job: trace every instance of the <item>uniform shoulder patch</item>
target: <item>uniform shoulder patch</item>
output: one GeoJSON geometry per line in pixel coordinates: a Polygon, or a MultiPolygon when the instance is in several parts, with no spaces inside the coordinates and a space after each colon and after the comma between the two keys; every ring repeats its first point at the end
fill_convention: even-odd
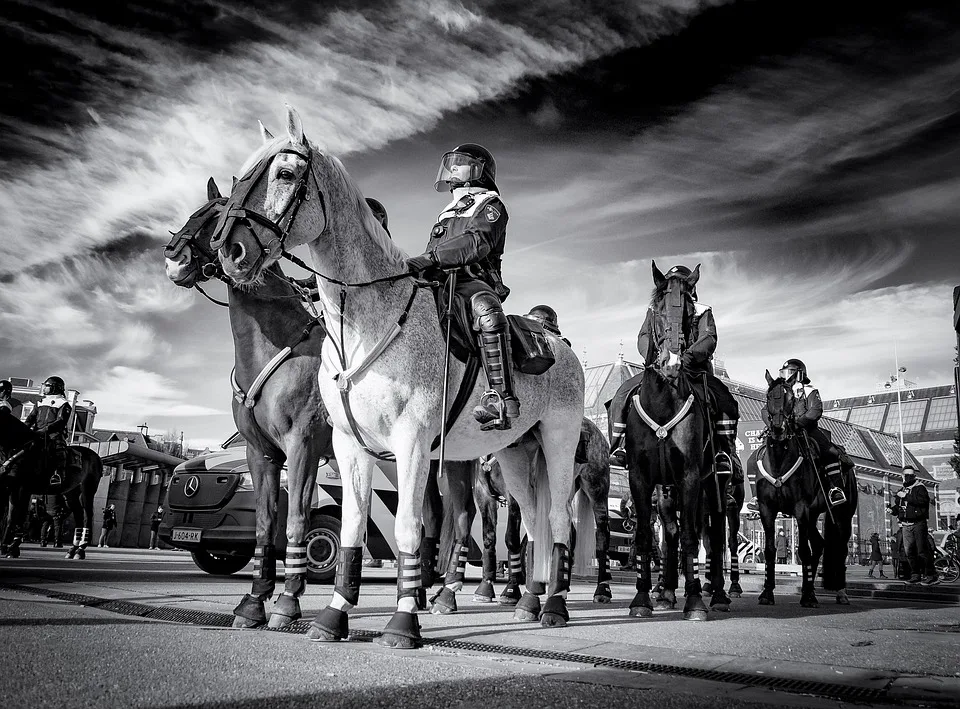
{"type": "Polygon", "coordinates": [[[501,217],[501,213],[495,206],[491,205],[486,205],[484,212],[487,221],[491,222],[495,222],[501,217]]]}

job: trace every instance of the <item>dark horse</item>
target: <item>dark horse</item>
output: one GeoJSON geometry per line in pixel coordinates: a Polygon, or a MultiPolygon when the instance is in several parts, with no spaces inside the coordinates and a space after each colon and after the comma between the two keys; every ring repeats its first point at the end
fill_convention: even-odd
{"type": "MultiPolygon", "coordinates": [[[[692,294],[699,276],[699,266],[688,276],[663,274],[653,263],[655,286],[649,312],[652,328],[647,363],[639,393],[632,396],[626,419],[626,458],[631,491],[639,520],[650,520],[653,493],[657,485],[661,485],[658,507],[664,533],[663,592],[657,606],[662,609],[675,607],[679,568],[681,561],[685,580],[685,603],[682,616],[686,620],[707,620],[707,609],[703,602],[698,560],[704,503],[718,512],[712,516],[721,518],[721,524],[709,524],[713,548],[722,548],[723,532],[721,505],[727,493],[717,485],[718,475],[709,476],[711,456],[706,456],[711,434],[703,384],[700,379],[690,376],[680,363],[695,313],[692,294]]],[[[648,617],[654,612],[650,596],[652,535],[650,525],[641,522],[635,529],[634,549],[637,556],[637,592],[630,605],[630,615],[648,617]]],[[[714,592],[713,605],[720,608],[730,606],[721,584],[714,592]]],[[[716,554],[712,562],[720,571],[711,573],[711,579],[722,573],[722,555],[716,554]]]]}
{"type": "MultiPolygon", "coordinates": [[[[728,489],[724,508],[725,512],[727,536],[727,546],[730,556],[730,584],[728,592],[731,598],[738,598],[742,596],[743,591],[739,581],[739,532],[741,524],[740,514],[742,509],[745,497],[745,482],[737,484],[728,481],[728,489]]],[[[706,533],[703,537],[706,555],[706,565],[713,570],[713,550],[710,545],[710,535],[706,533]]],[[[718,578],[711,577],[703,586],[704,593],[712,593],[714,587],[719,584],[722,589],[723,578],[721,574],[718,578]]],[[[723,556],[724,552],[722,548],[718,553],[723,556]]]]}
{"type": "Polygon", "coordinates": [[[38,439],[38,434],[4,409],[0,413],[0,446],[5,452],[29,447],[0,480],[0,494],[8,501],[7,522],[2,538],[3,556],[18,558],[31,495],[63,495],[74,517],[75,526],[73,543],[65,558],[84,559],[86,548],[89,544],[94,514],[94,500],[103,472],[102,460],[94,451],[84,446],[69,446],[67,450],[67,465],[62,485],[49,486],[51,464],[47,459],[45,446],[38,439]]]}
{"type": "MultiPolygon", "coordinates": [[[[319,319],[308,313],[303,304],[309,297],[300,283],[289,280],[277,265],[265,272],[264,280],[256,289],[228,287],[229,314],[235,347],[235,366],[231,381],[235,394],[232,404],[236,426],[247,442],[247,460],[257,497],[257,545],[253,586],[234,611],[234,627],[285,627],[301,617],[299,599],[305,591],[308,556],[317,566],[336,562],[339,551],[327,535],[310,534],[310,506],[320,457],[332,457],[332,433],[316,379],[325,332],[319,319]],[[289,499],[287,518],[284,591],[275,602],[268,624],[264,603],[272,597],[276,586],[276,539],[280,470],[286,463],[289,499]]],[[[177,286],[201,289],[200,284],[220,275],[219,263],[209,244],[225,201],[212,178],[207,183],[208,200],[172,238],[164,250],[167,275],[177,286]]],[[[434,476],[428,486],[425,504],[425,545],[433,550],[423,553],[424,562],[432,578],[440,532],[440,493],[434,476]]],[[[459,473],[465,464],[451,464],[450,470],[459,473]]],[[[359,556],[351,562],[359,566],[362,560],[359,556]]]]}
{"type": "Polygon", "coordinates": [[[823,588],[836,592],[836,603],[848,604],[845,585],[847,547],[852,531],[852,518],[857,508],[858,492],[854,475],[848,475],[842,486],[848,502],[831,508],[826,503],[824,487],[817,469],[815,444],[794,423],[794,395],[791,386],[781,378],[773,379],[768,371],[766,377],[769,386],[767,396],[768,431],[764,444],[749,457],[747,468],[756,481],[756,492],[759,504],[759,512],[765,535],[765,576],[764,589],[759,598],[760,605],[773,605],[775,582],[775,522],[778,513],[795,517],[798,524],[798,550],[802,566],[801,607],[818,607],[814,584],[822,554],[823,588]],[[823,537],[817,529],[818,518],[827,512],[823,537]]]}
{"type": "MultiPolygon", "coordinates": [[[[613,598],[610,587],[609,558],[610,539],[608,501],[610,481],[609,446],[605,437],[593,422],[584,417],[576,457],[573,493],[575,526],[579,531],[579,536],[584,536],[592,524],[595,530],[596,557],[598,562],[598,583],[593,599],[596,603],[608,603],[613,598]]],[[[480,463],[485,473],[479,476],[474,487],[474,498],[482,519],[483,551],[483,578],[474,595],[474,601],[492,603],[495,599],[494,583],[496,574],[496,532],[499,506],[506,506],[508,510],[505,539],[508,555],[508,581],[498,600],[500,605],[516,605],[521,597],[520,586],[526,583],[522,565],[521,520],[519,506],[507,491],[496,459],[491,456],[480,463]]],[[[573,572],[577,574],[589,573],[587,554],[576,554],[576,533],[572,538],[574,542],[575,565],[573,572]]]]}

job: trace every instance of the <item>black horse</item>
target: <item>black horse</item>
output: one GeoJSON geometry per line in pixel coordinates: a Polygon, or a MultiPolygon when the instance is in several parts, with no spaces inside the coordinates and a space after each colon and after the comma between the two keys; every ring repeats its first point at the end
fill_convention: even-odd
{"type": "Polygon", "coordinates": [[[0,497],[7,508],[7,520],[0,542],[0,554],[10,558],[19,557],[31,495],[63,495],[75,521],[74,539],[65,557],[83,559],[89,543],[94,515],[94,500],[103,472],[102,461],[93,450],[82,446],[69,446],[67,450],[67,467],[61,484],[52,487],[49,482],[53,462],[41,436],[7,411],[3,409],[0,413],[0,448],[4,451],[24,450],[0,479],[0,497]]]}
{"type": "Polygon", "coordinates": [[[857,509],[858,489],[853,475],[847,475],[842,487],[847,499],[845,503],[832,508],[827,505],[824,485],[817,469],[817,452],[815,443],[808,438],[794,421],[794,396],[791,386],[781,378],[775,379],[766,371],[768,387],[766,408],[768,416],[768,431],[763,445],[749,457],[747,468],[756,481],[756,492],[759,504],[759,512],[765,535],[765,576],[764,589],[759,598],[760,605],[773,605],[775,582],[775,526],[777,513],[795,517],[798,524],[798,550],[802,567],[801,606],[813,608],[819,605],[814,588],[814,583],[822,555],[824,589],[836,592],[836,603],[849,604],[845,589],[846,557],[852,530],[852,518],[857,509]],[[817,529],[818,517],[827,512],[823,537],[817,529]]]}
{"type": "MultiPolygon", "coordinates": [[[[657,504],[664,532],[663,593],[657,604],[660,609],[675,608],[681,548],[686,600],[682,615],[685,620],[707,620],[707,609],[703,602],[698,560],[704,504],[718,512],[710,517],[722,517],[721,505],[727,494],[715,475],[710,475],[710,458],[706,453],[712,439],[702,380],[688,374],[679,362],[695,313],[692,296],[699,273],[699,268],[687,276],[676,274],[666,276],[653,264],[655,287],[649,313],[652,324],[651,351],[639,392],[631,400],[626,419],[626,456],[631,492],[639,520],[650,520],[653,492],[657,485],[661,486],[657,504]]],[[[654,612],[650,596],[652,535],[650,525],[642,523],[636,526],[634,545],[638,567],[637,592],[630,605],[630,615],[648,617],[654,612]]],[[[713,548],[722,548],[723,522],[710,526],[713,548]]],[[[730,604],[720,584],[713,599],[719,607],[730,604]]],[[[714,555],[714,564],[722,575],[722,555],[714,555]]]]}
{"type": "MultiPolygon", "coordinates": [[[[730,585],[728,591],[730,598],[741,598],[743,590],[739,582],[740,575],[739,568],[739,532],[741,524],[740,515],[745,497],[745,482],[735,483],[729,482],[725,506],[727,547],[730,555],[730,585]]],[[[710,534],[705,534],[703,538],[706,552],[706,564],[709,568],[713,569],[713,550],[710,545],[710,534]]],[[[704,593],[712,593],[715,585],[719,583],[722,589],[723,578],[721,574],[720,576],[707,581],[703,586],[704,593]]],[[[722,548],[718,552],[722,557],[724,553],[722,548]]]]}

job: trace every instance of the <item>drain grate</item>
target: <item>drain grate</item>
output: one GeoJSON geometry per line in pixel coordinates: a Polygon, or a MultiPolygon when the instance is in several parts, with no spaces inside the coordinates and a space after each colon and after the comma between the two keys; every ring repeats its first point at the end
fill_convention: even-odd
{"type": "MultiPolygon", "coordinates": [[[[889,697],[885,689],[881,689],[739,672],[729,672],[565,652],[508,646],[447,639],[427,639],[423,643],[431,647],[591,665],[597,667],[675,676],[742,685],[848,701],[900,703],[901,698],[889,697]]],[[[231,627],[234,616],[230,614],[158,606],[44,590],[21,585],[0,583],[0,587],[29,594],[43,596],[121,614],[194,625],[221,627],[231,627]]],[[[380,636],[380,632],[364,630],[352,630],[349,640],[368,643],[380,636]]],[[[305,634],[310,622],[302,619],[283,629],[261,629],[296,634],[305,634]]]]}

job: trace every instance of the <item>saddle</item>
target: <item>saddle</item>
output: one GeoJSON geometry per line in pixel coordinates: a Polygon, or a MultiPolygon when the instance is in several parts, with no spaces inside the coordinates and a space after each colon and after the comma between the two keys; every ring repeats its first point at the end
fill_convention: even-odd
{"type": "MultiPolygon", "coordinates": [[[[524,374],[539,375],[547,371],[555,362],[555,358],[543,328],[538,322],[522,316],[506,315],[511,338],[511,350],[514,367],[524,374]]],[[[472,358],[480,358],[476,334],[472,327],[472,321],[469,303],[463,298],[455,293],[451,323],[451,354],[462,363],[466,363],[472,358]]],[[[434,289],[434,294],[441,325],[445,328],[447,305],[445,288],[434,289]]]]}

